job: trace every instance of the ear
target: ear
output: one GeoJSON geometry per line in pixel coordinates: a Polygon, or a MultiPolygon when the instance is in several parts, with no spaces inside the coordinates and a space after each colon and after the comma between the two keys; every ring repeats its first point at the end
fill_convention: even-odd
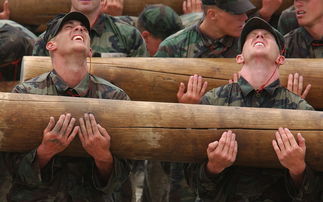
{"type": "Polygon", "coordinates": [[[209,18],[213,20],[217,20],[218,16],[218,14],[217,10],[213,9],[208,9],[207,14],[209,18]]]}
{"type": "Polygon", "coordinates": [[[149,38],[151,34],[149,33],[151,32],[149,32],[145,30],[145,32],[144,30],[141,34],[145,41],[146,43],[149,38]]]}
{"type": "Polygon", "coordinates": [[[57,49],[55,41],[49,41],[48,43],[47,41],[46,48],[48,51],[53,51],[57,49]]]}
{"type": "Polygon", "coordinates": [[[242,54],[240,54],[236,56],[236,62],[239,64],[244,64],[244,58],[242,54]]]}
{"type": "Polygon", "coordinates": [[[279,55],[276,60],[275,63],[279,65],[283,65],[285,62],[285,57],[281,55],[279,55]]]}

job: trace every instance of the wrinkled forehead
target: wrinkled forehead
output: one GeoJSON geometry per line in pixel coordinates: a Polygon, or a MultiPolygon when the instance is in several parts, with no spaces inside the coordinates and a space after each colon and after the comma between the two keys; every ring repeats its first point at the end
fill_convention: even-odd
{"type": "Polygon", "coordinates": [[[249,38],[253,36],[257,36],[255,35],[260,34],[267,36],[271,36],[270,37],[274,38],[273,34],[270,32],[264,29],[255,29],[250,32],[249,33],[246,38],[248,39],[249,38]]]}

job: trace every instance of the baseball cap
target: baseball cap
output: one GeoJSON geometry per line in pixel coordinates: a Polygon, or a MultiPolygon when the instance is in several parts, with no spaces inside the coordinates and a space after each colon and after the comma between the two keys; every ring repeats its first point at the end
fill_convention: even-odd
{"type": "Polygon", "coordinates": [[[140,29],[144,29],[150,32],[154,36],[159,38],[164,39],[182,29],[183,29],[182,21],[181,20],[177,13],[171,8],[167,6],[160,4],[154,4],[146,7],[143,11],[139,16],[138,21],[138,25],[140,29]]]}
{"type": "Polygon", "coordinates": [[[58,34],[62,27],[67,21],[71,20],[75,20],[81,22],[86,28],[90,33],[90,24],[88,18],[83,14],[79,12],[72,12],[68,13],[61,18],[57,18],[52,21],[48,24],[48,27],[44,36],[44,40],[47,42],[51,40],[53,38],[58,34]]]}
{"type": "Polygon", "coordinates": [[[283,35],[277,30],[270,25],[269,23],[262,19],[258,17],[254,17],[249,20],[248,20],[243,29],[239,40],[239,49],[242,50],[244,44],[247,36],[250,32],[256,29],[262,29],[266,30],[272,34],[275,38],[277,44],[281,53],[283,53],[285,49],[285,43],[283,35]]]}
{"type": "Polygon", "coordinates": [[[229,12],[237,15],[245,13],[256,8],[249,0],[202,0],[203,5],[217,6],[219,8],[227,12],[229,12]]]}

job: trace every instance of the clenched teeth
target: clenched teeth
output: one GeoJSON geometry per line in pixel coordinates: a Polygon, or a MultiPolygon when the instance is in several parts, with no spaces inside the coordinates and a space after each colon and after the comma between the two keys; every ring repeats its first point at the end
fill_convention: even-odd
{"type": "Polygon", "coordinates": [[[256,46],[260,46],[264,47],[264,44],[259,42],[254,45],[256,46]]]}
{"type": "Polygon", "coordinates": [[[81,36],[75,36],[71,39],[74,40],[79,40],[84,41],[83,37],[81,36]]]}

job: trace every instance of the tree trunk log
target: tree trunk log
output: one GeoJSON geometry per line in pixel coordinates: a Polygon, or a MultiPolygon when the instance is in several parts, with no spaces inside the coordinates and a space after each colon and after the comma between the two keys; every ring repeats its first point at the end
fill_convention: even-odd
{"type": "MultiPolygon", "coordinates": [[[[69,12],[71,5],[70,0],[9,0],[10,11],[11,9],[10,19],[22,24],[27,24],[36,25],[45,24],[51,19],[55,16],[60,13],[65,13],[69,12]]],[[[139,15],[146,5],[151,4],[161,3],[167,5],[171,7],[180,14],[182,13],[182,4],[183,0],[124,0],[124,15],[137,16],[139,15]]],[[[293,0],[284,0],[281,7],[278,11],[279,12],[293,4],[293,0]]],[[[257,8],[261,8],[261,0],[251,0],[257,8]]],[[[0,0],[0,10],[2,10],[4,0],[0,0]]]]}
{"type": "MultiPolygon", "coordinates": [[[[76,118],[81,117],[83,113],[90,112],[94,114],[98,122],[107,129],[111,137],[111,151],[121,157],[131,159],[149,159],[180,162],[198,162],[206,159],[206,148],[209,143],[219,139],[223,131],[230,129],[236,133],[239,146],[237,165],[242,165],[262,167],[275,167],[280,166],[271,143],[274,138],[274,132],[280,127],[286,127],[292,130],[294,134],[301,132],[306,139],[307,151],[306,162],[315,169],[323,170],[322,152],[323,136],[323,112],[273,109],[228,107],[201,105],[125,101],[67,97],[59,96],[47,96],[23,94],[0,93],[0,151],[23,152],[31,150],[41,143],[42,132],[47,125],[51,115],[57,120],[60,114],[69,112],[76,118]]],[[[63,155],[82,156],[86,153],[81,147],[78,136],[63,155]]]]}
{"type": "MultiPolygon", "coordinates": [[[[201,75],[208,81],[209,85],[208,90],[227,84],[233,73],[240,71],[242,65],[238,65],[233,58],[215,59],[178,58],[92,58],[89,72],[103,78],[115,84],[126,91],[132,100],[141,101],[177,102],[176,94],[180,82],[187,83],[189,76],[193,74],[197,74],[201,75]]],[[[318,109],[323,109],[323,90],[322,81],[323,69],[322,67],[323,59],[287,59],[286,63],[279,68],[281,81],[283,86],[287,85],[288,74],[297,72],[303,75],[305,84],[311,83],[312,87],[306,100],[314,107],[318,109]]],[[[24,57],[22,68],[22,79],[27,80],[51,70],[52,66],[50,58],[44,57],[24,57]]]]}

